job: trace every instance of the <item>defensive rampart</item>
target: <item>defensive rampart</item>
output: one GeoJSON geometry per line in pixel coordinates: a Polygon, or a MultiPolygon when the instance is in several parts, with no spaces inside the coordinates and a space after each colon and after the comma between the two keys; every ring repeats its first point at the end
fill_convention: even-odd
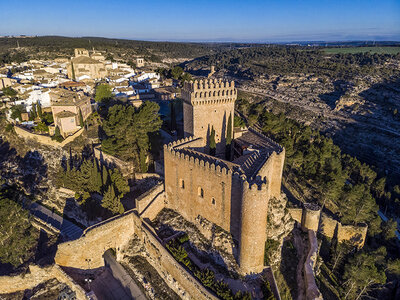
{"type": "Polygon", "coordinates": [[[136,199],[136,208],[140,216],[144,219],[153,220],[157,215],[165,206],[165,199],[164,184],[160,183],[136,199]]]}
{"type": "Polygon", "coordinates": [[[51,139],[51,137],[32,133],[20,127],[16,126],[14,126],[15,131],[17,135],[25,139],[30,139],[40,143],[46,145],[54,147],[58,147],[60,148],[73,141],[85,131],[82,129],[78,130],[77,132],[72,135],[68,137],[60,143],[56,141],[51,139]]]}
{"type": "Polygon", "coordinates": [[[77,299],[86,299],[85,295],[85,291],[79,285],[74,282],[72,278],[65,273],[58,265],[54,265],[49,267],[44,268],[34,265],[29,265],[29,273],[12,276],[0,276],[0,293],[13,293],[18,291],[22,291],[27,289],[31,289],[40,284],[46,281],[54,278],[63,283],[67,285],[76,293],[77,299]]]}
{"type": "Polygon", "coordinates": [[[321,233],[323,235],[331,239],[331,238],[336,237],[339,242],[345,241],[349,241],[358,248],[362,248],[365,242],[368,228],[367,224],[349,225],[343,225],[338,221],[330,217],[325,212],[321,212],[320,208],[316,208],[315,206],[306,205],[302,208],[289,208],[289,211],[293,219],[299,223],[305,231],[310,230],[321,233]]]}
{"type": "Polygon", "coordinates": [[[134,168],[132,163],[124,161],[114,156],[107,154],[102,151],[101,146],[98,146],[94,148],[94,154],[96,158],[104,164],[105,164],[111,167],[118,167],[121,172],[122,172],[123,176],[131,176],[134,172],[134,168]]]}
{"type": "MultiPolygon", "coordinates": [[[[151,226],[145,222],[135,208],[125,213],[95,225],[86,229],[80,239],[60,244],[55,257],[56,264],[67,267],[82,269],[93,269],[104,266],[104,262],[103,255],[107,249],[113,248],[116,250],[117,258],[121,255],[121,250],[131,238],[138,237],[149,254],[148,260],[165,280],[170,287],[175,290],[178,294],[182,292],[177,289],[176,282],[189,294],[191,299],[218,299],[208,291],[188,272],[182,267],[164,247],[162,243],[158,238],[151,226]]],[[[159,194],[163,195],[162,185],[154,188],[138,200],[139,206],[142,211],[142,215],[152,212],[153,213],[159,209],[158,200],[164,198],[159,194]],[[154,204],[156,208],[151,208],[154,204]]]]}

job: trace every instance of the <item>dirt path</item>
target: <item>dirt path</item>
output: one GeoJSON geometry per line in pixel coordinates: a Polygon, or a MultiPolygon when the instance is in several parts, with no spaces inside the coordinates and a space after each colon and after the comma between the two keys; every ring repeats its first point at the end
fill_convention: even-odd
{"type": "Polygon", "coordinates": [[[297,288],[298,291],[297,300],[305,300],[306,298],[305,283],[303,273],[303,269],[305,260],[307,256],[307,252],[308,248],[301,234],[300,230],[294,230],[294,245],[296,249],[298,254],[300,253],[299,262],[296,270],[297,288]]]}

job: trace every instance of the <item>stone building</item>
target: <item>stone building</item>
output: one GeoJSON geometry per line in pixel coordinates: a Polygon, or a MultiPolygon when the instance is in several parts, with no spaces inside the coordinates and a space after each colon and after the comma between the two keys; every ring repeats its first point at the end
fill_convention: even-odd
{"type": "Polygon", "coordinates": [[[192,136],[203,137],[204,147],[208,142],[207,140],[213,127],[215,131],[215,139],[217,146],[216,152],[218,156],[225,151],[225,142],[229,117],[231,116],[232,120],[231,125],[233,131],[234,104],[237,97],[237,91],[232,80],[231,82],[214,79],[208,79],[192,82],[185,82],[182,92],[184,120],[184,132],[185,136],[192,136]]]}
{"type": "Polygon", "coordinates": [[[108,74],[105,64],[101,61],[94,59],[95,58],[101,58],[101,54],[97,53],[94,53],[95,55],[92,59],[89,55],[89,51],[85,49],[81,48],[74,49],[75,56],[70,61],[67,66],[67,71],[68,77],[74,80],[93,79],[93,80],[97,79],[101,79],[107,76],[108,74]]]}
{"type": "Polygon", "coordinates": [[[63,89],[55,89],[50,93],[51,103],[51,108],[53,116],[55,126],[59,127],[61,135],[65,138],[65,137],[74,133],[81,128],[80,126],[79,113],[81,112],[83,120],[84,122],[88,117],[92,111],[91,105],[89,97],[84,95],[83,92],[75,92],[63,89]]]}
{"type": "Polygon", "coordinates": [[[136,67],[139,68],[144,67],[145,63],[144,62],[144,58],[140,57],[139,57],[137,58],[136,59],[136,67]]]}
{"type": "MultiPolygon", "coordinates": [[[[166,206],[177,211],[194,224],[199,215],[229,232],[239,245],[237,260],[243,274],[258,273],[264,269],[264,253],[267,236],[266,230],[267,222],[268,203],[271,198],[281,199],[281,183],[285,152],[283,147],[253,129],[248,129],[234,140],[234,156],[232,162],[208,154],[206,138],[209,130],[212,125],[216,131],[217,144],[224,145],[228,116],[234,114],[234,104],[237,93],[233,82],[213,80],[186,82],[183,89],[184,107],[184,125],[186,139],[164,146],[164,157],[166,206]]],[[[219,146],[220,153],[225,147],[219,146]]]]}

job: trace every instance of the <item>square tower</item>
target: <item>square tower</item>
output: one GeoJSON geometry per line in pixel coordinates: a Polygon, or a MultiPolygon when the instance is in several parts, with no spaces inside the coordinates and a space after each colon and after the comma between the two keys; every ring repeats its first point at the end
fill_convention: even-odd
{"type": "Polygon", "coordinates": [[[206,79],[204,80],[196,80],[192,82],[185,82],[182,92],[184,121],[184,133],[185,137],[194,136],[203,138],[204,142],[204,146],[208,146],[208,138],[213,127],[215,131],[215,140],[217,145],[216,154],[218,155],[225,152],[226,135],[228,130],[229,118],[231,118],[230,126],[233,133],[233,124],[235,100],[237,99],[237,91],[235,87],[234,81],[226,81],[214,79],[206,79]]]}

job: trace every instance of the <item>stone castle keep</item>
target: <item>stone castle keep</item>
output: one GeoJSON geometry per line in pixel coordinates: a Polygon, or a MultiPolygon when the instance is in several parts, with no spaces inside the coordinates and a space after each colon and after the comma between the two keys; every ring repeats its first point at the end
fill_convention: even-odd
{"type": "Polygon", "coordinates": [[[193,223],[197,217],[201,216],[231,233],[233,237],[239,244],[239,254],[237,258],[241,271],[245,274],[262,272],[264,266],[264,252],[266,239],[267,215],[269,198],[281,198],[281,183],[285,152],[281,146],[253,129],[249,129],[234,138],[234,159],[230,161],[220,159],[225,150],[225,146],[228,118],[234,114],[234,108],[237,92],[233,82],[210,79],[185,83],[182,94],[184,99],[184,132],[187,137],[164,147],[165,190],[166,194],[166,206],[177,211],[193,223]],[[208,156],[207,138],[211,128],[214,128],[217,147],[216,156],[208,156]]]}

